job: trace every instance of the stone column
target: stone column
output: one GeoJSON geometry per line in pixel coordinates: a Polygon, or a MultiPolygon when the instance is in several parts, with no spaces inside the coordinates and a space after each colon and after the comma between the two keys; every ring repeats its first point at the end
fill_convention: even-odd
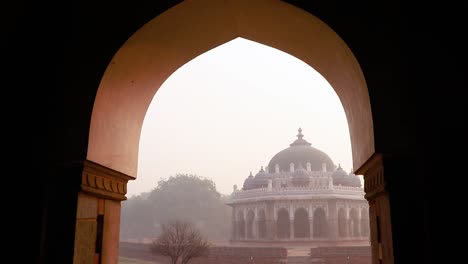
{"type": "Polygon", "coordinates": [[[290,200],[289,205],[289,230],[290,234],[289,239],[293,239],[294,237],[294,208],[292,203],[290,200]]]}
{"type": "Polygon", "coordinates": [[[266,225],[266,239],[272,240],[276,239],[276,222],[274,212],[274,201],[267,201],[266,212],[266,217],[265,221],[266,225]]]}
{"type": "Polygon", "coordinates": [[[81,179],[81,187],[78,196],[78,203],[76,219],[74,255],[74,259],[73,263],[87,264],[98,263],[117,263],[118,259],[121,201],[125,200],[126,188],[127,181],[134,178],[89,161],[84,161],[78,165],[82,168],[81,179]]]}
{"type": "Polygon", "coordinates": [[[289,239],[293,239],[295,238],[294,233],[294,218],[292,217],[291,216],[289,220],[290,230],[290,234],[289,239]]]}
{"type": "Polygon", "coordinates": [[[384,175],[383,158],[382,154],[375,154],[355,173],[359,175],[364,175],[364,185],[365,197],[369,203],[370,238],[371,242],[372,258],[372,264],[394,264],[392,233],[390,210],[390,205],[386,182],[384,175]]]}
{"type": "Polygon", "coordinates": [[[231,238],[232,240],[236,240],[237,234],[237,222],[235,216],[235,205],[232,205],[231,223],[231,238]]]}
{"type": "Polygon", "coordinates": [[[337,213],[336,200],[329,200],[328,203],[328,217],[327,221],[328,225],[328,238],[333,239],[337,239],[338,235],[338,228],[337,213]]]}
{"type": "Polygon", "coordinates": [[[246,217],[246,210],[244,209],[242,214],[243,218],[244,228],[243,240],[246,240],[248,237],[248,223],[246,217]]]}
{"type": "Polygon", "coordinates": [[[357,236],[360,237],[362,236],[361,224],[362,218],[361,212],[361,208],[359,208],[358,213],[358,217],[357,215],[358,221],[358,226],[357,231],[358,229],[357,233],[358,232],[357,236]]]}
{"type": "Polygon", "coordinates": [[[310,238],[313,239],[313,229],[314,231],[313,226],[313,216],[309,216],[309,220],[310,234],[310,238]]]}
{"type": "Polygon", "coordinates": [[[347,238],[351,237],[350,226],[350,219],[349,214],[350,210],[349,207],[346,207],[345,224],[345,237],[347,238]]]}
{"type": "Polygon", "coordinates": [[[313,231],[314,233],[313,223],[314,211],[312,203],[310,203],[309,206],[308,214],[309,218],[310,235],[310,238],[313,239],[313,231]]]}
{"type": "Polygon", "coordinates": [[[120,217],[120,213],[121,205],[120,201],[116,201],[111,199],[106,199],[104,202],[104,212],[103,227],[102,248],[102,252],[101,263],[111,264],[118,263],[119,251],[118,253],[119,245],[120,217]]]}
{"type": "Polygon", "coordinates": [[[259,239],[259,231],[258,226],[259,222],[255,217],[255,219],[253,223],[253,239],[259,239]]]}
{"type": "Polygon", "coordinates": [[[238,224],[239,224],[237,220],[235,222],[234,220],[233,229],[232,239],[234,240],[238,240],[238,232],[239,232],[238,228],[238,224]]]}
{"type": "Polygon", "coordinates": [[[104,205],[103,200],[93,196],[80,193],[78,196],[78,206],[76,220],[74,263],[93,263],[94,259],[99,259],[99,255],[100,251],[96,253],[96,248],[102,249],[102,229],[104,210],[104,205]],[[101,234],[98,235],[98,229],[101,234]],[[96,244],[99,239],[99,245],[96,244]]]}
{"type": "Polygon", "coordinates": [[[252,239],[258,239],[258,209],[259,208],[255,207],[253,213],[254,211],[254,218],[252,224],[252,239]]]}

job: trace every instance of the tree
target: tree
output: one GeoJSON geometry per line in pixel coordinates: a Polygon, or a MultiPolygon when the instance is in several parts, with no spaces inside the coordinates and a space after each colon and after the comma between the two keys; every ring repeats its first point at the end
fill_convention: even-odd
{"type": "Polygon", "coordinates": [[[230,207],[226,205],[228,197],[221,194],[216,190],[216,185],[212,180],[192,174],[177,174],[166,179],[160,180],[155,188],[144,196],[140,195],[129,199],[122,204],[122,212],[121,233],[123,238],[130,239],[156,237],[159,233],[159,229],[160,223],[165,223],[173,219],[190,219],[204,235],[211,240],[220,240],[224,241],[228,239],[230,230],[230,207]]]}
{"type": "Polygon", "coordinates": [[[209,246],[209,242],[203,237],[198,229],[190,222],[178,220],[175,220],[161,225],[161,233],[157,239],[153,241],[150,247],[153,253],[170,257],[172,264],[177,264],[180,258],[182,264],[186,264],[194,257],[202,256],[208,252],[209,246]]]}
{"type": "Polygon", "coordinates": [[[148,216],[148,206],[146,200],[144,197],[145,194],[140,194],[142,195],[132,197],[126,201],[122,203],[121,223],[120,234],[121,239],[132,239],[148,237],[155,237],[159,232],[154,227],[153,221],[154,222],[153,218],[148,216]]]}
{"type": "Polygon", "coordinates": [[[209,238],[215,240],[225,240],[229,235],[230,207],[225,204],[220,193],[216,189],[216,185],[212,180],[204,178],[200,176],[191,174],[175,174],[177,175],[159,181],[157,187],[153,190],[148,198],[148,203],[151,208],[148,212],[152,213],[153,218],[155,223],[164,223],[173,219],[189,219],[209,238]]]}

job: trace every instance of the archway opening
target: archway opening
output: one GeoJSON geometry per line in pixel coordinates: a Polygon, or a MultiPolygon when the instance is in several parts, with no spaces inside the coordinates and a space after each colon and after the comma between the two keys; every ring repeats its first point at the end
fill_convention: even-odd
{"type": "MultiPolygon", "coordinates": [[[[87,159],[132,177],[137,177],[138,145],[143,119],[152,97],[167,78],[183,64],[204,52],[238,37],[249,39],[281,50],[297,57],[321,73],[333,87],[342,102],[348,121],[352,146],[354,168],[360,168],[374,152],[371,111],[365,81],[359,66],[353,55],[344,42],[329,28],[314,16],[281,2],[260,2],[235,1],[227,3],[223,1],[184,1],[146,25],[127,41],[114,57],[105,73],[97,93],[92,115],[87,159]],[[204,12],[201,10],[211,10],[214,5],[219,12],[204,12]],[[290,28],[295,28],[299,34],[291,34],[290,28]],[[207,14],[200,18],[199,12],[207,14]],[[166,34],[169,32],[176,32],[179,34],[166,34]],[[192,41],[196,35],[197,42],[192,41]]],[[[245,237],[245,220],[238,218],[238,230],[243,230],[241,237],[245,237]]],[[[115,243],[115,237],[108,241],[115,243]]]]}
{"type": "Polygon", "coordinates": [[[249,210],[247,214],[247,238],[249,239],[253,239],[254,237],[254,221],[255,215],[253,211],[251,210],[249,210]]]}
{"type": "Polygon", "coordinates": [[[304,208],[300,208],[295,211],[294,220],[294,237],[297,238],[305,238],[310,237],[310,227],[308,213],[304,208]]]}
{"type": "Polygon", "coordinates": [[[289,212],[285,209],[283,208],[278,211],[277,222],[277,237],[280,239],[289,239],[290,237],[290,221],[289,212]]]}
{"type": "Polygon", "coordinates": [[[314,210],[313,223],[313,237],[316,238],[326,238],[328,233],[326,215],[325,211],[323,208],[319,207],[314,210]]]}
{"type": "Polygon", "coordinates": [[[264,2],[233,1],[228,3],[216,1],[184,1],[148,23],[132,36],[115,55],[105,72],[97,92],[91,120],[87,159],[94,162],[133,177],[137,177],[138,150],[142,124],[149,105],[156,92],[172,73],[197,56],[224,43],[240,37],[278,49],[296,57],[317,71],[329,82],[341,101],[348,121],[352,149],[353,167],[356,171],[374,154],[374,143],[370,102],[364,77],[354,56],[347,46],[335,32],[314,16],[280,1],[268,3],[264,2]],[[291,34],[290,28],[295,28],[295,34],[291,34]],[[202,12],[215,9],[219,12],[202,12]],[[199,17],[200,12],[207,16],[199,17]],[[176,34],[168,34],[168,32],[179,32],[176,34]],[[194,35],[198,41],[193,41],[194,35]]]}

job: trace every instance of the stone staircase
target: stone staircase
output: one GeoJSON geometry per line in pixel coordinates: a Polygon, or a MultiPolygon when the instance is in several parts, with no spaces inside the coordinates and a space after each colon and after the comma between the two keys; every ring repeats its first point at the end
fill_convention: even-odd
{"type": "Polygon", "coordinates": [[[286,264],[310,264],[312,263],[310,257],[306,256],[289,256],[288,255],[286,264]]]}

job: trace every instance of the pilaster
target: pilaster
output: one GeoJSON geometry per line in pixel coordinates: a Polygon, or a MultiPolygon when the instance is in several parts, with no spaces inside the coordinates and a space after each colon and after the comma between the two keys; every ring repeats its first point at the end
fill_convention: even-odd
{"type": "Polygon", "coordinates": [[[277,236],[276,231],[276,220],[274,207],[274,203],[273,201],[269,201],[267,202],[266,211],[266,239],[270,240],[275,239],[276,239],[277,236]]]}
{"type": "Polygon", "coordinates": [[[369,203],[370,236],[372,251],[372,264],[393,264],[393,248],[391,224],[390,207],[387,186],[384,176],[384,161],[382,155],[375,153],[356,173],[360,175],[364,175],[364,185],[365,197],[369,203]]]}
{"type": "Polygon", "coordinates": [[[337,212],[336,201],[334,200],[329,200],[328,203],[328,217],[327,221],[328,225],[328,237],[332,239],[336,239],[338,236],[338,229],[337,212]]]}
{"type": "Polygon", "coordinates": [[[289,222],[289,226],[290,230],[289,239],[291,239],[295,238],[294,222],[294,218],[290,217],[289,222]]]}
{"type": "Polygon", "coordinates": [[[310,234],[309,236],[312,240],[314,236],[313,235],[313,225],[314,227],[313,222],[313,217],[309,217],[309,226],[310,234]]]}
{"type": "Polygon", "coordinates": [[[126,200],[126,186],[128,181],[134,178],[93,162],[85,160],[72,166],[81,166],[81,178],[80,189],[78,193],[78,203],[76,216],[75,237],[74,262],[76,264],[117,263],[118,258],[121,201],[126,200]]]}

